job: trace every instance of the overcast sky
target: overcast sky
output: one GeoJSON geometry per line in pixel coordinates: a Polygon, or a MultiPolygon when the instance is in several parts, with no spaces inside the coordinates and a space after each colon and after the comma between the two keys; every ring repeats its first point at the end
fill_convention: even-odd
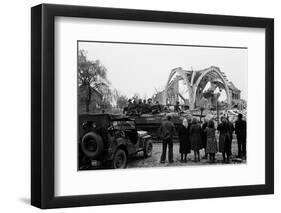
{"type": "Polygon", "coordinates": [[[164,88],[171,70],[177,67],[181,67],[186,70],[198,70],[213,66],[219,67],[222,72],[225,72],[229,80],[233,82],[235,86],[241,90],[241,98],[247,99],[247,49],[203,47],[183,46],[152,45],[138,44],[128,44],[88,42],[79,42],[78,47],[87,51],[87,55],[90,60],[94,60],[98,59],[108,69],[108,79],[111,83],[112,88],[116,88],[120,92],[128,97],[132,97],[136,93],[147,98],[151,97],[156,91],[164,88]]]}

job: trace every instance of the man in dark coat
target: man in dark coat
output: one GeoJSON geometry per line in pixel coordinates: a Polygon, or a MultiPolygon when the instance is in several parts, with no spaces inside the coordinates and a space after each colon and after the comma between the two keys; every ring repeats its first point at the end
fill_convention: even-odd
{"type": "MultiPolygon", "coordinates": [[[[230,119],[228,117],[227,120],[228,126],[230,138],[230,149],[232,146],[233,134],[234,130],[234,126],[232,122],[228,120],[230,119]]],[[[232,155],[232,148],[230,151],[230,155],[232,155]]]]}
{"type": "Polygon", "coordinates": [[[206,127],[207,129],[208,123],[208,121],[205,117],[204,122],[202,126],[202,148],[204,148],[205,154],[204,158],[207,158],[206,147],[207,139],[207,135],[205,131],[206,127]]]}
{"type": "Polygon", "coordinates": [[[246,121],[243,120],[243,115],[241,114],[238,115],[238,119],[235,123],[235,132],[237,136],[238,148],[238,156],[239,158],[246,157],[246,130],[247,126],[246,121]]]}
{"type": "Polygon", "coordinates": [[[200,150],[202,147],[202,130],[201,126],[196,118],[193,118],[192,124],[190,128],[190,140],[191,148],[194,152],[194,161],[200,161],[200,150]]]}
{"type": "Polygon", "coordinates": [[[190,149],[191,149],[190,145],[189,132],[191,124],[190,118],[188,121],[186,118],[184,118],[182,124],[179,125],[177,129],[178,130],[179,142],[179,151],[181,155],[181,162],[186,162],[187,160],[187,154],[190,153],[190,149]]]}
{"type": "Polygon", "coordinates": [[[175,133],[176,132],[174,124],[171,121],[171,116],[167,116],[167,119],[163,121],[160,127],[159,132],[160,137],[162,140],[162,153],[160,162],[163,163],[165,163],[166,157],[167,145],[169,149],[168,158],[170,163],[173,163],[173,136],[175,133]]]}

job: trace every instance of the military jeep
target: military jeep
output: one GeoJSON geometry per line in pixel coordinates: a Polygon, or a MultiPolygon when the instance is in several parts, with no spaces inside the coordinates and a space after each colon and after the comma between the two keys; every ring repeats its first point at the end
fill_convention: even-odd
{"type": "Polygon", "coordinates": [[[126,116],[109,114],[103,113],[105,114],[79,114],[79,141],[78,145],[79,151],[79,170],[95,168],[126,168],[129,158],[135,155],[139,152],[143,152],[144,157],[148,157],[151,156],[153,146],[151,136],[145,131],[137,131],[134,120],[126,116]]]}

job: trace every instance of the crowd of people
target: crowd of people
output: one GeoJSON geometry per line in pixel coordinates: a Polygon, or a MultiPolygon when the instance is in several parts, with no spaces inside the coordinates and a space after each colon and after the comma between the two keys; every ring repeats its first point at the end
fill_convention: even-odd
{"type": "Polygon", "coordinates": [[[168,159],[170,163],[173,163],[173,136],[178,132],[179,140],[179,150],[181,157],[181,162],[187,162],[187,157],[193,150],[194,156],[194,161],[196,162],[200,161],[200,150],[203,149],[205,154],[202,158],[209,158],[209,162],[214,162],[217,160],[215,159],[217,152],[222,153],[223,162],[227,163],[230,162],[230,157],[233,153],[232,154],[232,149],[233,133],[237,134],[236,135],[238,147],[238,158],[242,159],[246,159],[246,122],[243,118],[243,114],[239,114],[237,120],[233,123],[226,118],[228,117],[222,116],[217,126],[216,127],[213,119],[209,120],[205,119],[202,125],[197,119],[198,118],[188,119],[184,118],[182,123],[176,130],[175,126],[171,120],[171,118],[169,115],[162,123],[159,129],[159,135],[162,141],[162,153],[160,162],[165,164],[167,148],[168,148],[168,159]],[[216,131],[218,131],[219,136],[217,141],[216,135],[216,131]]]}
{"type": "Polygon", "coordinates": [[[123,109],[123,114],[129,115],[130,116],[139,115],[147,113],[150,113],[155,114],[161,112],[162,110],[161,106],[158,101],[152,102],[154,101],[150,98],[148,99],[137,99],[139,100],[133,99],[129,99],[128,102],[127,106],[123,109]]]}

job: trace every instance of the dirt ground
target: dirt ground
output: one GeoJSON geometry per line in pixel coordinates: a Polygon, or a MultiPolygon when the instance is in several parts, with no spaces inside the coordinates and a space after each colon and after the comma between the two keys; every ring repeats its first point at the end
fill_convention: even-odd
{"type": "MultiPolygon", "coordinates": [[[[200,162],[194,162],[194,157],[193,150],[187,157],[187,162],[180,162],[179,144],[178,142],[174,142],[173,147],[174,159],[174,163],[168,163],[167,159],[165,164],[160,164],[160,159],[162,151],[162,143],[158,142],[154,142],[153,145],[153,152],[151,157],[145,158],[144,158],[142,153],[140,153],[135,157],[129,160],[128,164],[128,168],[154,167],[176,166],[202,165],[221,164],[223,164],[222,158],[222,154],[217,152],[216,157],[216,161],[212,164],[208,159],[204,158],[203,159],[204,154],[204,150],[200,151],[201,158],[200,162]]],[[[238,151],[237,142],[235,138],[232,142],[232,155],[229,163],[231,164],[246,163],[246,162],[247,161],[234,157],[238,155],[238,151]]],[[[168,156],[168,149],[167,151],[167,155],[166,160],[168,156]]]]}

